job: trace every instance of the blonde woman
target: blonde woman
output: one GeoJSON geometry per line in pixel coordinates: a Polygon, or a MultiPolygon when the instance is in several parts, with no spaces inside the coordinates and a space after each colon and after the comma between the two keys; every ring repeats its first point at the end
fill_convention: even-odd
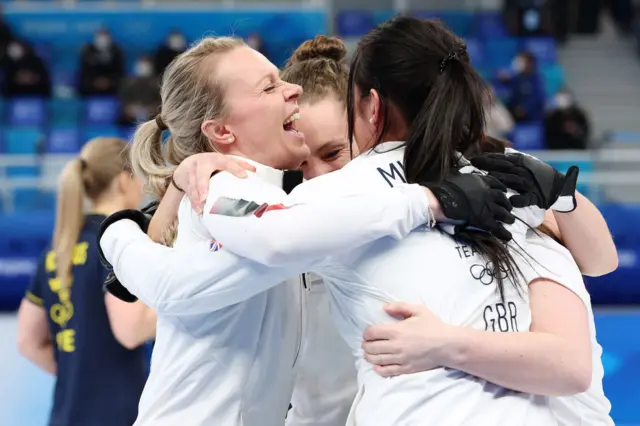
{"type": "MultiPolygon", "coordinates": [[[[282,424],[288,407],[306,322],[304,280],[293,274],[275,270],[250,261],[246,262],[220,247],[212,237],[199,212],[194,212],[186,199],[180,207],[178,233],[172,251],[195,244],[204,256],[185,257],[167,264],[139,264],[135,270],[120,269],[120,261],[135,260],[140,253],[118,256],[133,242],[126,239],[102,239],[101,247],[123,285],[158,311],[158,328],[150,377],[142,397],[137,425],[173,425],[185,418],[193,425],[211,424],[276,426],[282,424]],[[172,271],[167,278],[182,276],[178,285],[165,286],[164,278],[151,286],[147,277],[158,266],[172,271]],[[206,255],[216,254],[215,269],[206,255]]],[[[228,173],[214,175],[215,187],[224,193],[223,208],[233,214],[255,214],[286,207],[270,203],[280,198],[285,177],[282,170],[301,168],[309,155],[309,149],[296,127],[299,111],[300,86],[281,81],[277,68],[263,56],[236,38],[205,39],[177,58],[164,73],[162,88],[162,111],[156,119],[142,124],[135,134],[132,156],[134,168],[139,176],[145,177],[153,194],[160,198],[171,185],[172,175],[177,165],[192,154],[215,151],[247,159],[257,170],[245,179],[232,179],[228,173]],[[272,184],[259,194],[252,194],[256,181],[272,184]],[[171,136],[165,147],[161,142],[162,132],[170,129],[171,136]],[[245,203],[257,196],[259,204],[245,203]]],[[[401,185],[397,188],[296,205],[292,210],[310,213],[305,220],[309,229],[314,229],[314,216],[320,214],[334,223],[333,234],[320,232],[304,254],[314,258],[317,252],[345,250],[383,237],[402,238],[418,225],[435,223],[439,203],[430,191],[418,185],[401,185]]],[[[452,196],[456,201],[496,200],[504,194],[492,179],[470,177],[465,187],[452,196]]],[[[131,227],[126,233],[136,238],[137,224],[122,219],[108,227],[107,231],[131,227]]],[[[281,247],[273,240],[274,251],[265,251],[266,257],[275,256],[291,242],[283,237],[281,247]]],[[[499,214],[508,219],[508,212],[500,206],[499,214]]]]}
{"type": "Polygon", "coordinates": [[[39,262],[35,276],[20,307],[18,315],[18,346],[21,354],[43,370],[57,377],[49,424],[71,426],[130,426],[136,417],[139,398],[147,376],[146,350],[141,345],[155,335],[155,313],[140,302],[133,304],[125,303],[109,294],[104,294],[102,286],[108,272],[100,263],[96,238],[101,222],[109,215],[122,209],[139,207],[142,197],[141,181],[133,177],[128,162],[129,147],[126,141],[113,138],[96,138],[85,145],[77,158],[67,163],[60,177],[55,227],[52,243],[39,262]],[[91,206],[90,212],[85,215],[83,207],[87,200],[91,206]]]}

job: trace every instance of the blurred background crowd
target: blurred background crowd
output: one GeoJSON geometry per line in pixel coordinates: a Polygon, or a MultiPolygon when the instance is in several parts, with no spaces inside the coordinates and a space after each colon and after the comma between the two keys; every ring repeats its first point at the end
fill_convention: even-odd
{"type": "Polygon", "coordinates": [[[353,46],[360,36],[398,12],[439,18],[465,40],[474,65],[492,85],[494,94],[487,115],[487,133],[512,140],[517,149],[529,152],[562,170],[575,163],[582,169],[578,188],[601,207],[619,249],[620,267],[615,273],[587,282],[597,311],[598,336],[605,351],[605,389],[613,404],[613,418],[622,426],[640,425],[640,303],[640,207],[640,55],[639,10],[633,0],[296,0],[252,3],[236,0],[190,2],[161,0],[71,1],[0,0],[0,225],[0,307],[8,313],[0,317],[0,336],[5,343],[0,353],[0,426],[27,426],[45,424],[51,381],[19,358],[14,348],[15,314],[38,257],[51,238],[54,217],[56,180],[63,164],[75,156],[85,142],[96,136],[130,137],[137,122],[156,116],[160,102],[159,78],[172,59],[203,35],[236,34],[280,66],[299,43],[320,33],[337,34],[353,46]]]}

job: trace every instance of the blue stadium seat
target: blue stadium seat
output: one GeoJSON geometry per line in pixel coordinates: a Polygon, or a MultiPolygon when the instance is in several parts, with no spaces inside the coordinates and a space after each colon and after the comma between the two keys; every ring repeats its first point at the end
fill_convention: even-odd
{"type": "Polygon", "coordinates": [[[562,66],[555,64],[557,65],[549,65],[540,67],[539,69],[543,82],[546,96],[549,98],[553,97],[560,89],[564,87],[564,72],[562,66]]]}
{"type": "Polygon", "coordinates": [[[15,126],[37,126],[44,125],[47,119],[47,105],[45,100],[41,98],[26,98],[15,98],[7,101],[6,112],[8,116],[7,119],[8,124],[15,126]]]}
{"type": "Polygon", "coordinates": [[[44,142],[44,133],[40,128],[26,127],[14,127],[4,130],[5,152],[9,154],[34,154],[38,153],[44,142]]]}
{"type": "Polygon", "coordinates": [[[121,137],[121,131],[119,127],[113,126],[93,126],[91,127],[84,127],[82,134],[82,144],[83,144],[92,139],[98,137],[121,137]]]}
{"type": "Polygon", "coordinates": [[[6,169],[7,176],[10,178],[15,177],[36,177],[40,175],[41,171],[40,167],[36,166],[8,166],[6,169]]]}
{"type": "Polygon", "coordinates": [[[52,60],[54,56],[52,46],[48,43],[38,42],[33,43],[33,48],[37,56],[41,58],[45,64],[51,64],[52,60]]]}
{"type": "Polygon", "coordinates": [[[468,39],[465,41],[467,46],[467,51],[470,57],[472,64],[475,68],[483,68],[486,64],[484,49],[484,45],[479,40],[475,39],[468,39]]]}
{"type": "Polygon", "coordinates": [[[136,128],[136,126],[133,126],[129,127],[121,127],[120,130],[120,137],[128,141],[132,141],[136,128]]]}
{"type": "Polygon", "coordinates": [[[538,66],[557,64],[557,49],[555,39],[544,37],[542,38],[523,38],[521,41],[521,50],[531,52],[536,58],[538,62],[538,66]]]}
{"type": "Polygon", "coordinates": [[[472,23],[473,34],[478,37],[486,39],[507,37],[508,33],[507,29],[503,21],[501,13],[498,11],[491,11],[489,12],[480,12],[475,14],[472,23]]]}
{"type": "Polygon", "coordinates": [[[485,57],[487,62],[495,69],[504,69],[510,67],[514,57],[519,53],[519,43],[517,39],[509,38],[497,38],[495,39],[490,39],[485,41],[485,57]]]}
{"type": "Polygon", "coordinates": [[[344,37],[358,37],[365,34],[376,26],[373,13],[371,11],[359,10],[346,10],[338,13],[336,17],[336,31],[339,36],[344,37]]]}
{"type": "Polygon", "coordinates": [[[120,106],[118,100],[113,97],[90,97],[85,100],[84,105],[84,122],[89,125],[110,125],[116,122],[120,114],[120,106]]]}
{"type": "Polygon", "coordinates": [[[37,189],[26,188],[24,189],[15,189],[13,195],[14,209],[19,212],[48,211],[52,211],[55,207],[55,197],[52,193],[46,192],[42,192],[37,189]]]}
{"type": "Polygon", "coordinates": [[[417,11],[413,13],[413,15],[420,18],[433,18],[438,19],[444,23],[447,27],[460,37],[464,37],[470,34],[471,30],[473,15],[470,13],[462,11],[417,11]]]}
{"type": "Polygon", "coordinates": [[[81,144],[79,130],[75,127],[59,127],[51,129],[51,130],[47,139],[46,152],[56,154],[69,153],[73,154],[79,152],[81,144]]]}
{"type": "Polygon", "coordinates": [[[72,98],[68,99],[53,99],[50,104],[51,114],[51,124],[55,126],[58,125],[77,125],[79,121],[82,104],[80,100],[72,98]]]}
{"type": "Polygon", "coordinates": [[[541,123],[526,124],[517,124],[512,134],[511,139],[516,149],[525,151],[532,150],[537,150],[544,149],[546,146],[543,127],[541,123]]]}

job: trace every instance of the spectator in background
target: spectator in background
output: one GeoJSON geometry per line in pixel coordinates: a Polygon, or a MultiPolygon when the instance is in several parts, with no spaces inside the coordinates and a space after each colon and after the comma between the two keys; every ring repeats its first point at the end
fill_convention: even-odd
{"type": "Polygon", "coordinates": [[[158,113],[159,107],[161,103],[159,82],[158,77],[155,71],[152,58],[145,56],[140,56],[135,64],[134,75],[127,78],[121,83],[118,96],[123,109],[122,116],[120,122],[121,125],[130,125],[149,120],[158,113]]]}
{"type": "Polygon", "coordinates": [[[3,17],[3,13],[2,6],[0,6],[0,64],[5,56],[7,45],[12,41],[13,37],[11,30],[4,20],[3,17]]]}
{"type": "Polygon", "coordinates": [[[180,32],[176,30],[171,32],[167,37],[162,45],[156,51],[154,59],[154,66],[157,73],[161,75],[169,64],[181,53],[185,51],[187,47],[187,42],[185,36],[180,32]]]}
{"type": "Polygon", "coordinates": [[[248,46],[264,55],[265,56],[267,56],[265,52],[265,46],[264,41],[260,35],[256,33],[253,33],[247,37],[246,42],[248,46]]]}
{"type": "Polygon", "coordinates": [[[563,89],[555,95],[554,102],[554,107],[549,112],[544,122],[547,145],[549,149],[586,149],[590,133],[590,128],[588,119],[584,110],[577,105],[571,93],[563,89]]]}
{"type": "Polygon", "coordinates": [[[116,95],[120,82],[125,73],[124,56],[122,49],[113,42],[111,35],[107,30],[102,29],[96,32],[93,42],[84,46],[81,53],[80,76],[80,88],[79,92],[82,96],[101,95],[116,95]]]}
{"type": "Polygon", "coordinates": [[[49,73],[43,62],[36,54],[32,47],[27,43],[21,40],[13,40],[8,45],[6,51],[6,57],[3,63],[4,79],[2,87],[2,96],[9,98],[14,97],[26,96],[51,97],[51,83],[49,73]]]}
{"type": "Polygon", "coordinates": [[[488,105],[485,111],[486,116],[485,119],[486,126],[485,133],[489,136],[497,138],[505,138],[510,134],[514,127],[515,123],[510,113],[493,90],[492,90],[488,97],[487,101],[488,105]]]}
{"type": "Polygon", "coordinates": [[[517,123],[538,122],[542,121],[543,117],[545,102],[545,96],[542,81],[538,72],[535,57],[529,52],[522,52],[514,58],[511,73],[504,71],[499,74],[499,81],[508,88],[510,93],[507,106],[513,117],[517,123]]]}

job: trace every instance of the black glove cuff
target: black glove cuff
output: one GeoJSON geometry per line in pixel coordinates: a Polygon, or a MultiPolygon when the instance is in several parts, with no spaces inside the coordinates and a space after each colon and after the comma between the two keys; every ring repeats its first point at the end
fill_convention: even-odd
{"type": "Polygon", "coordinates": [[[134,210],[123,210],[113,214],[105,219],[101,224],[98,235],[98,251],[100,260],[103,266],[111,272],[108,276],[103,285],[104,289],[121,300],[132,303],[138,299],[128,291],[116,278],[112,271],[112,266],[105,257],[100,245],[100,241],[104,233],[110,225],[121,220],[126,219],[132,220],[140,227],[142,231],[146,233],[150,222],[150,216],[140,211],[134,210]]]}
{"type": "Polygon", "coordinates": [[[138,298],[129,292],[119,281],[112,270],[107,277],[103,285],[103,289],[115,297],[125,302],[132,303],[136,302],[138,298]]]}
{"type": "Polygon", "coordinates": [[[443,183],[441,184],[426,184],[425,186],[430,189],[440,204],[441,210],[445,217],[451,220],[465,220],[468,212],[468,209],[466,205],[461,205],[460,201],[460,197],[457,193],[455,186],[443,183]]]}

